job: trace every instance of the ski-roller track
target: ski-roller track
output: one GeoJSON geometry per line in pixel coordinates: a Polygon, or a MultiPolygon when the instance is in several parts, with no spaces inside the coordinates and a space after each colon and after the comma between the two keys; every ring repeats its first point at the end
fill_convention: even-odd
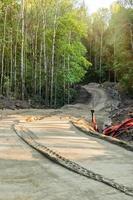
{"type": "Polygon", "coordinates": [[[25,142],[30,146],[45,156],[52,161],[76,173],[86,177],[94,180],[105,184],[116,189],[117,190],[126,194],[126,195],[133,196],[133,188],[128,187],[121,184],[117,183],[114,181],[99,174],[85,168],[73,161],[62,156],[49,148],[48,147],[38,143],[37,141],[36,143],[37,136],[31,131],[23,126],[19,126],[15,125],[13,127],[17,135],[25,142]]]}

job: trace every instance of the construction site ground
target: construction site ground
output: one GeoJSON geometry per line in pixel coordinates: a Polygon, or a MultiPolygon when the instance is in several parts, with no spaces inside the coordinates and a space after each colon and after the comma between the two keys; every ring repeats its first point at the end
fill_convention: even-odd
{"type": "Polygon", "coordinates": [[[91,120],[90,110],[95,107],[98,122],[101,127],[104,122],[109,123],[110,119],[109,116],[110,108],[117,105],[120,101],[110,98],[103,89],[96,84],[91,84],[83,87],[91,94],[91,100],[84,104],[79,102],[72,105],[67,105],[60,109],[41,109],[13,110],[1,110],[0,131],[0,200],[69,200],[95,200],[129,200],[133,198],[111,187],[99,182],[92,180],[70,171],[51,161],[29,146],[17,136],[13,128],[15,123],[27,128],[38,136],[38,142],[52,149],[67,158],[74,161],[84,167],[111,179],[126,186],[133,188],[133,156],[132,152],[102,140],[85,135],[82,131],[77,130],[71,123],[68,116],[83,117],[90,122],[91,120]],[[40,120],[36,120],[41,116],[40,120]]]}

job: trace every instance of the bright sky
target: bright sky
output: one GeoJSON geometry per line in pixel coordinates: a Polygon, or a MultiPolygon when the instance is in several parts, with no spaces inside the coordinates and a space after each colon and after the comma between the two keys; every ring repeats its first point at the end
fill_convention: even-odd
{"type": "Polygon", "coordinates": [[[107,8],[116,0],[84,0],[87,7],[88,7],[89,13],[92,13],[96,11],[100,8],[102,7],[107,8]]]}

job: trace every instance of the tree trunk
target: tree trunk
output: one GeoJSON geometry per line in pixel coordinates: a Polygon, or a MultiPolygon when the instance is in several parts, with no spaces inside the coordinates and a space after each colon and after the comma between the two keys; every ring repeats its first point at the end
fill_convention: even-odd
{"type": "MultiPolygon", "coordinates": [[[[17,90],[16,92],[17,87],[16,86],[17,72],[16,69],[17,71],[17,37],[16,35],[16,40],[14,50],[14,93],[16,94],[14,94],[16,98],[17,90]]],[[[18,32],[18,31],[17,30],[17,32],[18,32]]]]}
{"type": "Polygon", "coordinates": [[[133,24],[130,24],[130,32],[131,44],[132,52],[133,50],[133,31],[132,30],[133,24]]]}
{"type": "Polygon", "coordinates": [[[40,45],[40,55],[39,68],[39,94],[41,98],[42,95],[42,42],[40,45]]]}
{"type": "Polygon", "coordinates": [[[101,33],[100,44],[100,84],[102,81],[102,58],[103,44],[103,33],[101,33]]]}
{"type": "MultiPolygon", "coordinates": [[[[68,80],[68,95],[67,102],[69,105],[70,101],[70,84],[68,80]]],[[[67,65],[68,69],[66,70],[68,70],[68,74],[69,74],[70,68],[70,55],[69,53],[67,60],[67,65]]],[[[70,47],[71,39],[71,33],[70,31],[68,41],[70,47]]]]}
{"type": "MultiPolygon", "coordinates": [[[[116,53],[116,32],[114,35],[114,58],[113,65],[115,65],[116,53]]],[[[114,70],[114,80],[115,84],[117,80],[117,73],[115,69],[114,70]]]]}
{"type": "Polygon", "coordinates": [[[95,47],[95,51],[94,60],[94,66],[96,72],[97,69],[97,56],[96,52],[97,46],[96,45],[97,41],[97,37],[95,37],[95,45],[94,43],[95,47]]]}
{"type": "Polygon", "coordinates": [[[13,77],[13,52],[12,47],[13,49],[13,46],[12,42],[13,44],[12,32],[11,30],[11,39],[10,43],[11,41],[10,50],[10,91],[12,91],[13,77]]]}
{"type": "Polygon", "coordinates": [[[26,83],[27,72],[28,68],[27,70],[27,50],[28,52],[27,43],[27,36],[28,36],[26,28],[25,29],[25,46],[24,51],[25,63],[24,76],[24,80],[26,83]]]}
{"type": "Polygon", "coordinates": [[[1,61],[1,81],[0,92],[2,95],[3,91],[3,86],[4,72],[4,64],[5,50],[5,44],[6,30],[7,16],[7,7],[5,10],[4,23],[4,27],[3,42],[2,54],[1,58],[2,56],[1,61]]]}
{"type": "Polygon", "coordinates": [[[20,21],[19,19],[16,32],[16,36],[14,50],[14,94],[15,92],[14,96],[17,97],[17,52],[18,44],[18,40],[19,26],[20,21]]]}
{"type": "Polygon", "coordinates": [[[35,34],[35,43],[34,56],[34,61],[35,59],[34,66],[34,93],[36,96],[37,92],[37,63],[38,65],[37,56],[37,50],[38,40],[37,42],[38,36],[39,22],[38,20],[38,22],[35,34]]]}
{"type": "Polygon", "coordinates": [[[66,64],[66,58],[64,53],[64,58],[62,59],[64,59],[63,63],[64,75],[64,80],[63,84],[64,96],[63,100],[65,104],[66,92],[66,83],[65,78],[66,64]]]}
{"type": "Polygon", "coordinates": [[[90,40],[90,51],[89,51],[90,63],[92,60],[92,42],[90,40]]]}
{"type": "Polygon", "coordinates": [[[55,81],[54,94],[54,106],[56,109],[57,103],[57,75],[55,71],[55,81]]]}
{"type": "Polygon", "coordinates": [[[52,107],[53,103],[53,90],[54,78],[54,74],[55,60],[55,43],[56,35],[57,21],[57,17],[58,3],[56,3],[56,8],[55,12],[54,21],[53,30],[54,28],[53,33],[52,48],[52,57],[51,61],[52,59],[51,64],[51,82],[50,97],[50,104],[52,107]]]}
{"type": "Polygon", "coordinates": [[[44,80],[45,78],[44,82],[45,84],[44,83],[45,87],[45,105],[48,106],[49,104],[48,98],[49,100],[48,95],[49,97],[48,90],[48,75],[47,62],[46,47],[46,22],[47,24],[46,19],[46,5],[45,3],[44,7],[45,7],[43,12],[42,10],[43,16],[43,53],[44,67],[44,77],[45,75],[44,80]]]}
{"type": "Polygon", "coordinates": [[[24,91],[25,87],[24,78],[24,27],[25,23],[24,18],[24,14],[25,0],[21,0],[21,18],[22,22],[21,31],[21,99],[24,100],[24,91]]]}

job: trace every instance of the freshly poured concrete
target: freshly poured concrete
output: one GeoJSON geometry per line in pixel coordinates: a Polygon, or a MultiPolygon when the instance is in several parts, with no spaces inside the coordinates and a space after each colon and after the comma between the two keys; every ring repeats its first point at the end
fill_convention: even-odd
{"type": "Polygon", "coordinates": [[[114,180],[127,186],[133,186],[133,153],[104,141],[94,138],[89,137],[76,129],[70,124],[67,118],[60,117],[57,115],[69,115],[81,117],[85,117],[86,119],[90,119],[90,109],[95,106],[98,123],[102,124],[108,117],[108,109],[111,109],[112,104],[116,105],[116,100],[110,99],[102,88],[99,88],[97,84],[84,86],[86,90],[91,93],[92,99],[88,101],[88,104],[83,104],[79,103],[74,105],[68,105],[58,110],[51,109],[46,110],[40,109],[20,110],[14,111],[8,110],[0,111],[3,119],[0,120],[0,200],[130,200],[133,198],[103,184],[79,175],[72,172],[50,161],[23,142],[12,129],[12,124],[17,120],[21,121],[20,125],[23,125],[27,127],[39,137],[38,142],[43,144],[58,152],[62,155],[82,165],[91,170],[114,180]],[[51,117],[39,121],[28,123],[24,119],[30,115],[36,116],[41,115],[45,116],[50,114],[56,116],[51,118],[51,117]]]}
{"type": "MultiPolygon", "coordinates": [[[[132,198],[110,187],[103,184],[81,176],[70,171],[52,162],[31,148],[20,139],[18,137],[12,129],[12,125],[16,119],[24,121],[24,117],[17,115],[19,116],[8,117],[0,121],[0,200],[69,200],[111,200],[130,200],[132,198]]],[[[39,137],[38,142],[48,146],[56,151],[60,152],[60,154],[79,163],[87,168],[113,179],[128,186],[133,186],[132,182],[133,178],[133,172],[132,168],[133,164],[132,157],[132,152],[129,152],[121,148],[103,141],[89,137],[78,131],[69,123],[69,121],[59,117],[54,117],[52,118],[47,118],[43,120],[29,123],[21,123],[21,125],[28,127],[39,137]]]]}
{"type": "Polygon", "coordinates": [[[109,178],[113,179],[122,184],[125,184],[133,187],[133,153],[126,150],[118,146],[114,145],[102,140],[90,137],[86,135],[72,126],[72,124],[62,118],[58,117],[50,117],[40,121],[40,122],[36,121],[31,123],[26,126],[32,131],[39,137],[38,142],[45,145],[58,152],[63,156],[67,158],[75,161],[85,167],[103,175],[109,178]]]}

